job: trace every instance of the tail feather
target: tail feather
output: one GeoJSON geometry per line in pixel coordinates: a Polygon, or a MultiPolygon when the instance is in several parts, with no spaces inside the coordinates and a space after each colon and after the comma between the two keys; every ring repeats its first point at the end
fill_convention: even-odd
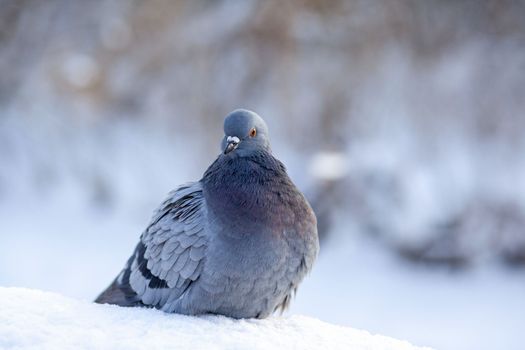
{"type": "Polygon", "coordinates": [[[130,267],[133,255],[129,260],[125,268],[110,285],[107,289],[102,292],[95,300],[95,303],[104,304],[113,304],[126,307],[139,306],[145,306],[130,285],[129,280],[131,271],[130,267]]]}

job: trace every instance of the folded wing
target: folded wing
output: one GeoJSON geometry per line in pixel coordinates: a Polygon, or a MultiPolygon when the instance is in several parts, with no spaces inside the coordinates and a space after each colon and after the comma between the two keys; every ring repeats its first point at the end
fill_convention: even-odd
{"type": "Polygon", "coordinates": [[[197,182],[184,185],[171,192],[154,214],[149,226],[142,235],[140,241],[131,257],[123,270],[112,285],[98,298],[97,302],[118,304],[123,306],[142,305],[161,308],[172,303],[183,296],[192,283],[198,279],[203,267],[208,240],[204,227],[206,213],[201,184],[197,182]]]}

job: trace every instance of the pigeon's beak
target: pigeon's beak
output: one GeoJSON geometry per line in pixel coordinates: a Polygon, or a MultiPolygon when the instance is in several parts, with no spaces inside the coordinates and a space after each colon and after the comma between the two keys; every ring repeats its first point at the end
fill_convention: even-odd
{"type": "Polygon", "coordinates": [[[234,136],[228,136],[226,140],[227,141],[227,145],[224,151],[224,154],[228,154],[229,153],[237,148],[239,143],[240,143],[240,139],[238,137],[234,136]]]}

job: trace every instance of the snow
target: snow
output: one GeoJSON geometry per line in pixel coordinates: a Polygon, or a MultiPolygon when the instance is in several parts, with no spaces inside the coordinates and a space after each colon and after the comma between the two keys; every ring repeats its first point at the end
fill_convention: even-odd
{"type": "Polygon", "coordinates": [[[275,316],[265,320],[236,320],[221,316],[208,316],[194,317],[164,313],[156,310],[137,308],[125,308],[109,305],[100,305],[85,301],[81,301],[48,292],[21,288],[8,288],[0,287],[0,348],[5,349],[149,349],[184,348],[205,349],[348,349],[359,350],[388,349],[397,350],[424,349],[399,340],[345,327],[332,325],[315,319],[303,316],[279,317],[275,316]]]}

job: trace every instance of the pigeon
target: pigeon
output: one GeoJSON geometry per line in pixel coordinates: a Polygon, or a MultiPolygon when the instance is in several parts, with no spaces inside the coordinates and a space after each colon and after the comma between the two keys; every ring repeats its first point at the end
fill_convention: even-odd
{"type": "Polygon", "coordinates": [[[120,273],[107,289],[98,296],[96,303],[155,308],[166,312],[189,315],[218,314],[238,319],[247,318],[266,318],[277,310],[284,311],[288,306],[299,284],[311,269],[319,250],[316,216],[304,196],[296,187],[287,174],[285,166],[271,154],[267,125],[261,117],[249,110],[239,109],[228,114],[224,122],[224,137],[221,144],[222,152],[205,172],[201,180],[183,185],[172,191],[155,212],[133,253],[120,273]]]}

